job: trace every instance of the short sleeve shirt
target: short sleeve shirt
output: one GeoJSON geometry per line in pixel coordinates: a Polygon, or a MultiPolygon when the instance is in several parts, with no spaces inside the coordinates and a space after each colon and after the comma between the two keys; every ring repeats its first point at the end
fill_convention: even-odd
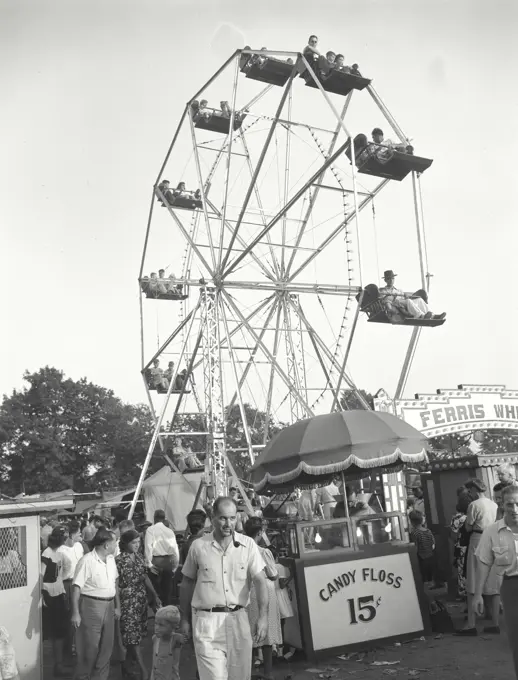
{"type": "Polygon", "coordinates": [[[483,497],[472,502],[468,507],[466,522],[471,526],[473,530],[481,532],[496,521],[496,519],[498,508],[497,504],[487,498],[483,497]]]}
{"type": "Polygon", "coordinates": [[[255,540],[236,532],[234,540],[240,544],[237,548],[232,541],[225,551],[215,539],[213,533],[207,534],[193,542],[182,570],[184,576],[195,581],[195,587],[192,600],[192,607],[196,609],[209,609],[220,606],[232,607],[237,606],[246,607],[249,603],[250,589],[253,579],[266,567],[255,540]]]}
{"type": "Polygon", "coordinates": [[[73,585],[79,587],[82,595],[100,598],[114,598],[116,591],[116,582],[118,577],[118,573],[114,557],[113,555],[108,555],[105,562],[99,558],[96,549],[85,555],[78,563],[73,581],[73,585]]]}
{"type": "Polygon", "coordinates": [[[476,555],[482,563],[488,566],[494,566],[498,575],[518,576],[518,564],[516,542],[516,537],[503,518],[486,528],[483,532],[476,550],[476,555]]]}

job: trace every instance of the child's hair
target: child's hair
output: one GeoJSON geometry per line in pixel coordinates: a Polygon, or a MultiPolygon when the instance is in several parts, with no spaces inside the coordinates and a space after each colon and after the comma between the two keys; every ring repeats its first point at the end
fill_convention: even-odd
{"type": "Polygon", "coordinates": [[[409,518],[411,523],[416,526],[419,526],[423,524],[424,518],[422,513],[416,510],[414,510],[409,513],[409,518]]]}
{"type": "Polygon", "coordinates": [[[168,605],[157,610],[155,616],[155,620],[161,619],[170,623],[173,627],[177,627],[180,622],[180,614],[179,610],[176,606],[172,605],[168,605]]]}

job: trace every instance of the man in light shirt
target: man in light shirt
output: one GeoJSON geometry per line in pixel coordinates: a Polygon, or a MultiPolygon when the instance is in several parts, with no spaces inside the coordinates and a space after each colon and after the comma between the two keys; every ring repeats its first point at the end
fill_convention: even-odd
{"type": "Polygon", "coordinates": [[[71,607],[72,611],[71,622],[76,631],[76,649],[77,657],[76,680],[108,680],[110,669],[110,661],[113,649],[115,619],[120,617],[120,605],[118,591],[118,573],[114,558],[116,539],[114,533],[102,527],[91,541],[92,551],[82,557],[77,566],[73,582],[71,607]]]}
{"type": "Polygon", "coordinates": [[[331,483],[326,486],[322,487],[316,489],[315,507],[321,504],[324,519],[333,519],[333,512],[337,503],[335,496],[339,496],[340,492],[338,487],[333,480],[331,483]]]}
{"type": "MultiPolygon", "coordinates": [[[[476,620],[473,606],[473,602],[477,580],[477,573],[480,567],[480,561],[476,556],[479,543],[484,530],[496,521],[498,505],[485,496],[486,486],[479,478],[473,478],[465,484],[470,496],[473,500],[468,507],[464,529],[470,534],[466,557],[466,585],[468,610],[466,626],[455,634],[463,636],[477,636],[476,620]]],[[[499,604],[498,596],[500,587],[499,581],[494,569],[490,577],[486,579],[484,593],[487,598],[491,597],[493,628],[498,620],[499,604]]]]}
{"type": "Polygon", "coordinates": [[[516,604],[518,597],[518,485],[514,483],[503,488],[502,497],[504,515],[503,518],[485,529],[480,540],[476,553],[479,563],[472,605],[475,615],[482,616],[484,611],[483,591],[492,570],[496,571],[498,578],[503,579],[500,592],[503,605],[509,643],[513,653],[515,672],[518,678],[518,611],[516,604]]]}
{"type": "Polygon", "coordinates": [[[165,512],[160,509],[154,512],[154,524],[147,529],[145,539],[145,556],[147,565],[150,570],[150,578],[163,606],[170,605],[172,597],[173,575],[179,563],[179,551],[174,531],[165,525],[165,512]]]}
{"type": "Polygon", "coordinates": [[[251,680],[252,634],[258,647],[263,645],[268,629],[268,593],[264,571],[265,563],[254,540],[235,531],[237,512],[235,501],[228,497],[219,497],[214,503],[212,513],[213,532],[195,540],[192,544],[182,570],[183,578],[180,591],[181,632],[188,637],[192,633],[200,680],[251,680]],[[246,607],[250,601],[250,588],[253,583],[256,590],[259,614],[255,631],[251,631],[246,607]]]}

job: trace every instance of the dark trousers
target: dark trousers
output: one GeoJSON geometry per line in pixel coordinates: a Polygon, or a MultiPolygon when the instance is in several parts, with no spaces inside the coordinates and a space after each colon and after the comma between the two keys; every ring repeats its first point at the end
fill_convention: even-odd
{"type": "Polygon", "coordinates": [[[174,574],[173,559],[169,556],[155,556],[152,560],[153,565],[158,572],[156,574],[152,572],[149,573],[150,579],[156,592],[163,606],[171,605],[172,601],[173,581],[174,574]]]}
{"type": "Polygon", "coordinates": [[[514,577],[508,579],[504,578],[501,588],[500,594],[503,606],[509,644],[513,655],[514,665],[516,677],[518,678],[518,608],[516,604],[518,601],[518,577],[514,577]]]}

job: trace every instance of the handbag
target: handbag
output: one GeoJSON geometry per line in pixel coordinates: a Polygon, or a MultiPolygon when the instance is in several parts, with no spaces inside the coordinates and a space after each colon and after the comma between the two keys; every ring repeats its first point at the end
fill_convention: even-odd
{"type": "Polygon", "coordinates": [[[438,600],[433,600],[429,605],[431,628],[434,633],[452,633],[456,630],[453,621],[444,604],[438,600]]]}

